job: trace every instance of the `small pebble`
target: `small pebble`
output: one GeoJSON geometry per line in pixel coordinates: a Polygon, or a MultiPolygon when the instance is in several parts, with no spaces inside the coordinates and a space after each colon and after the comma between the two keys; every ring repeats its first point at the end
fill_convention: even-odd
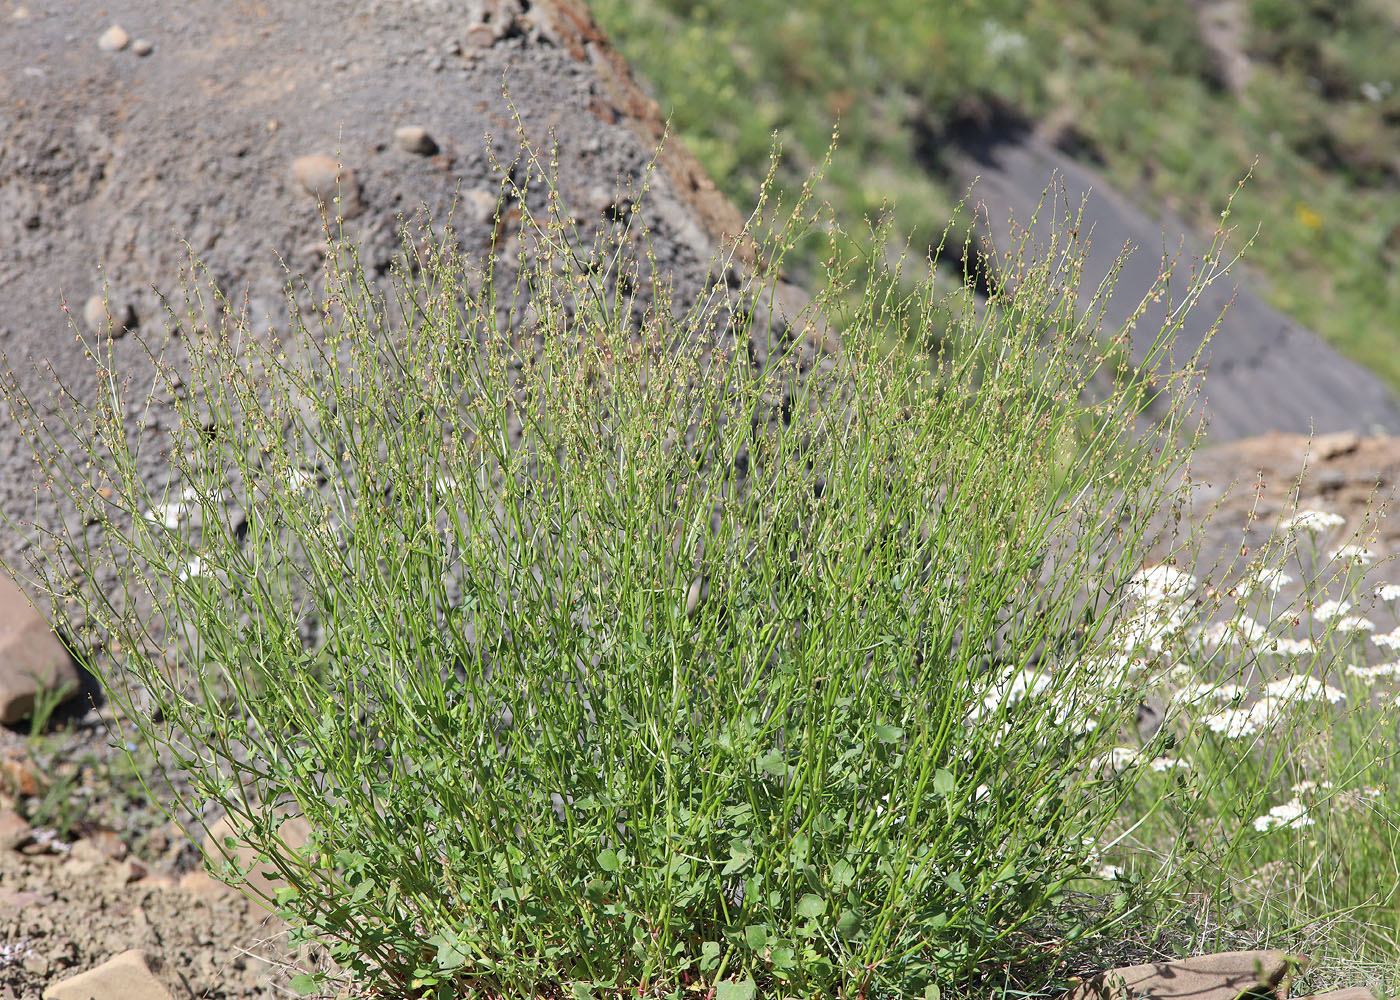
{"type": "MultiPolygon", "coordinates": [[[[108,334],[108,316],[107,305],[102,295],[94,294],[85,303],[83,314],[86,325],[95,334],[108,334]]],[[[127,330],[135,325],[135,314],[131,306],[113,303],[111,315],[111,335],[115,338],[120,338],[127,330]]]]}
{"type": "Polygon", "coordinates": [[[329,201],[335,198],[340,190],[348,188],[354,183],[352,170],[343,166],[334,158],[323,155],[301,156],[294,160],[292,166],[296,179],[306,191],[322,201],[329,201]]]}
{"type": "Polygon", "coordinates": [[[294,175],[301,186],[319,201],[327,205],[335,205],[339,199],[341,214],[346,218],[352,218],[362,213],[365,208],[360,199],[359,185],[354,172],[350,167],[339,164],[335,158],[322,155],[310,155],[294,159],[292,166],[294,175]]]}
{"type": "Polygon", "coordinates": [[[435,155],[439,150],[439,146],[426,129],[419,126],[406,126],[396,129],[395,134],[395,140],[400,149],[408,153],[426,156],[435,155]]]}
{"type": "Polygon", "coordinates": [[[333,70],[338,71],[343,71],[347,69],[349,64],[346,58],[341,57],[333,60],[330,65],[333,70]]]}
{"type": "Polygon", "coordinates": [[[121,51],[129,45],[131,40],[129,34],[118,25],[112,25],[99,37],[98,46],[102,51],[113,52],[121,51]]]}
{"type": "Polygon", "coordinates": [[[149,40],[143,39],[136,39],[132,45],[132,52],[136,55],[142,57],[150,55],[153,50],[153,45],[149,40]]]}

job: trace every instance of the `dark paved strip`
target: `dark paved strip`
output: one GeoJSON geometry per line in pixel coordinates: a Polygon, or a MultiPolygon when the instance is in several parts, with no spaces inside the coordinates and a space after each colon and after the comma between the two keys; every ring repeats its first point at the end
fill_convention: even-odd
{"type": "MultiPolygon", "coordinates": [[[[1377,376],[1334,351],[1316,335],[1265,303],[1232,272],[1207,288],[1176,338],[1174,352],[1179,365],[1190,357],[1232,296],[1236,298],[1206,350],[1209,367],[1205,383],[1208,440],[1219,443],[1274,431],[1301,433],[1352,430],[1365,434],[1400,433],[1400,408],[1394,394],[1377,376]]],[[[1109,337],[1122,328],[1160,273],[1163,242],[1172,256],[1184,248],[1169,287],[1176,302],[1189,284],[1191,265],[1206,249],[1177,225],[1151,219],[1091,171],[1040,139],[1028,137],[1011,142],[983,141],[969,145],[949,162],[955,179],[965,186],[979,176],[970,204],[978,206],[979,224],[991,226],[990,235],[1000,254],[1009,245],[1010,219],[1026,225],[1053,180],[1057,214],[1063,217],[1066,205],[1075,212],[1087,193],[1082,231],[1090,233],[1080,304],[1085,305],[1126,245],[1136,248],[1123,267],[1104,317],[1104,334],[1109,337]]],[[[1142,362],[1162,326],[1168,305],[1151,304],[1133,331],[1131,357],[1134,363],[1142,362]]],[[[1050,198],[1031,231],[1033,243],[1045,244],[1050,232],[1050,198]]]]}

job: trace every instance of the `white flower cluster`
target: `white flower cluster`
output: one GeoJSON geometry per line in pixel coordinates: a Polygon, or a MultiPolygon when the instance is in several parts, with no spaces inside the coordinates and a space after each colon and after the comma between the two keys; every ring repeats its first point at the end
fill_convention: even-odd
{"type": "Polygon", "coordinates": [[[1352,609],[1352,604],[1346,601],[1328,600],[1316,606],[1313,615],[1316,620],[1324,622],[1336,617],[1348,614],[1352,609]]]}
{"type": "Polygon", "coordinates": [[[1303,510],[1279,524],[1279,528],[1290,536],[1296,538],[1298,534],[1305,532],[1311,535],[1322,534],[1341,527],[1345,524],[1344,518],[1332,513],[1315,510],[1303,510]]]}
{"type": "Polygon", "coordinates": [[[1325,701],[1330,704],[1336,704],[1345,699],[1345,693],[1307,674],[1296,674],[1269,682],[1263,689],[1266,698],[1275,698],[1281,701],[1325,701]]]}
{"type": "Polygon", "coordinates": [[[1141,748],[1120,746],[1112,748],[1108,753],[1099,755],[1090,762],[1089,767],[1091,771],[1099,772],[1108,771],[1115,775],[1138,763],[1141,756],[1141,748]]]}
{"type": "Polygon", "coordinates": [[[197,498],[197,492],[191,487],[187,486],[181,492],[180,499],[162,504],[157,508],[150,509],[143,515],[145,519],[153,523],[158,523],[171,530],[178,528],[181,520],[195,507],[193,503],[197,498]]]}
{"type": "Polygon", "coordinates": [[[1128,595],[1138,601],[1161,603],[1178,601],[1189,595],[1198,585],[1196,578],[1165,564],[1141,570],[1132,577],[1128,584],[1128,595]]]}
{"type": "Polygon", "coordinates": [[[1242,644],[1253,647],[1267,646],[1269,641],[1268,627],[1249,616],[1217,622],[1200,632],[1202,642],[1209,645],[1229,644],[1233,645],[1242,644]]]}
{"type": "Polygon", "coordinates": [[[1179,769],[1188,771],[1191,767],[1190,761],[1186,760],[1164,757],[1159,757],[1152,760],[1149,765],[1150,769],[1155,772],[1162,773],[1179,769]]]}
{"type": "Polygon", "coordinates": [[[1377,585],[1374,591],[1377,598],[1383,602],[1392,603],[1400,599],[1400,585],[1387,583],[1377,585]]]}
{"type": "Polygon", "coordinates": [[[1376,556],[1374,552],[1366,547],[1354,544],[1345,544],[1329,552],[1329,559],[1335,560],[1350,564],[1363,566],[1372,564],[1375,560],[1376,556]]]}
{"type": "Polygon", "coordinates": [[[1275,596],[1287,585],[1295,582],[1295,578],[1278,568],[1264,567],[1239,583],[1239,597],[1246,600],[1258,591],[1266,591],[1275,596]]]}
{"type": "Polygon", "coordinates": [[[1228,739],[1238,739],[1254,735],[1274,725],[1281,717],[1283,704],[1278,698],[1264,697],[1248,708],[1229,708],[1206,718],[1204,723],[1208,729],[1228,739]]]}
{"type": "Polygon", "coordinates": [[[1400,629],[1396,629],[1391,632],[1372,636],[1371,641],[1381,648],[1393,650],[1400,648],[1400,629]]]}
{"type": "Polygon", "coordinates": [[[1307,807],[1296,798],[1283,805],[1272,807],[1266,815],[1256,818],[1253,822],[1254,830],[1262,832],[1279,828],[1301,828],[1313,824],[1314,820],[1308,813],[1307,807]]]}
{"type": "Polygon", "coordinates": [[[1048,674],[1028,669],[1017,671],[1013,669],[1004,675],[990,686],[979,705],[974,705],[969,712],[969,719],[974,722],[1005,707],[1010,708],[1027,698],[1033,698],[1041,694],[1050,687],[1053,678],[1048,674]]]}
{"type": "Polygon", "coordinates": [[[1199,682],[1179,689],[1173,696],[1172,701],[1179,706],[1196,706],[1212,700],[1227,703],[1234,703],[1242,700],[1248,691],[1242,686],[1237,684],[1199,682]]]}
{"type": "Polygon", "coordinates": [[[1371,681],[1384,677],[1400,676],[1400,660],[1371,666],[1351,664],[1345,669],[1348,675],[1371,681]]]}

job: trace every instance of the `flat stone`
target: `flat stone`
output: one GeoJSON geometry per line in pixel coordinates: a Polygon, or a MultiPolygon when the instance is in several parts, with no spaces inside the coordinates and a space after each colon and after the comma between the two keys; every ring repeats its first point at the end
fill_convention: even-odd
{"type": "Polygon", "coordinates": [[[118,25],[112,25],[99,37],[98,46],[102,51],[115,52],[125,49],[130,43],[130,35],[118,25]]]}
{"type": "Polygon", "coordinates": [[[129,950],[92,969],[51,986],[42,994],[43,1000],[157,1000],[173,1000],[173,996],[152,971],[146,953],[141,950],[129,950]]]}
{"type": "Polygon", "coordinates": [[[1358,449],[1361,439],[1358,433],[1351,431],[1343,431],[1319,436],[1313,441],[1312,452],[1315,457],[1322,459],[1328,459],[1352,453],[1358,449]]]}
{"type": "Polygon", "coordinates": [[[1102,973],[1077,987],[1068,995],[1067,1000],[1135,1000],[1144,996],[1156,1000],[1236,1000],[1243,995],[1286,997],[1286,982],[1296,963],[1299,970],[1307,959],[1293,958],[1280,951],[1245,951],[1214,954],[1164,963],[1155,963],[1115,969],[1102,973]]]}
{"type": "Polygon", "coordinates": [[[418,126],[407,126],[396,129],[395,134],[395,141],[399,148],[405,152],[418,155],[429,156],[436,154],[439,150],[439,146],[425,128],[418,126]]]}
{"type": "Polygon", "coordinates": [[[41,691],[67,689],[66,698],[77,691],[79,683],[78,673],[67,651],[44,619],[12,580],[0,573],[0,723],[12,725],[29,716],[41,691]]]}

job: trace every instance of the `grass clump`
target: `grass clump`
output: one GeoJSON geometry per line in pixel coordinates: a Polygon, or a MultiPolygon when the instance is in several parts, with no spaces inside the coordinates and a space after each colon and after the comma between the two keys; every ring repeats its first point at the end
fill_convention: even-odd
{"type": "MultiPolygon", "coordinates": [[[[525,217],[518,271],[459,255],[450,236],[376,289],[343,244],[329,257],[324,291],[294,295],[290,336],[261,345],[226,301],[207,309],[193,286],[180,325],[190,370],[156,359],[159,381],[179,406],[167,483],[144,483],[109,353],[94,406],[69,397],[86,454],[56,452],[28,401],[6,389],[52,488],[102,528],[100,543],[54,533],[49,549],[116,572],[118,589],[69,588],[54,559],[34,563],[59,619],[79,604],[83,636],[103,646],[90,665],[195,814],[217,805],[281,886],[264,898],[374,996],[923,996],[1033,987],[1055,971],[1055,956],[1136,913],[1096,871],[1098,847],[1135,786],[1106,776],[1103,764],[1140,695],[1132,674],[1080,655],[1120,616],[1151,514],[1168,501],[1193,370],[1163,380],[1167,421],[1137,428],[1140,388],[1087,393],[1107,361],[1065,288],[1068,241],[1022,257],[1017,283],[978,311],[970,289],[936,296],[931,273],[905,298],[896,272],[867,269],[860,289],[833,252],[826,286],[762,361],[750,345],[760,280],[674,302],[637,213],[591,235],[515,188],[525,217]],[[887,329],[952,313],[956,328],[936,357],[884,350],[887,329]],[[498,330],[503,293],[528,302],[531,320],[498,330]],[[287,844],[278,831],[293,812],[310,825],[307,845],[287,844]],[[841,331],[842,351],[827,356],[810,337],[824,322],[841,331]]],[[[816,222],[805,199],[750,222],[775,262],[816,222]]],[[[551,172],[530,152],[520,173],[550,188],[551,172]]],[[[219,876],[238,884],[248,871],[210,861],[219,876]]]]}

